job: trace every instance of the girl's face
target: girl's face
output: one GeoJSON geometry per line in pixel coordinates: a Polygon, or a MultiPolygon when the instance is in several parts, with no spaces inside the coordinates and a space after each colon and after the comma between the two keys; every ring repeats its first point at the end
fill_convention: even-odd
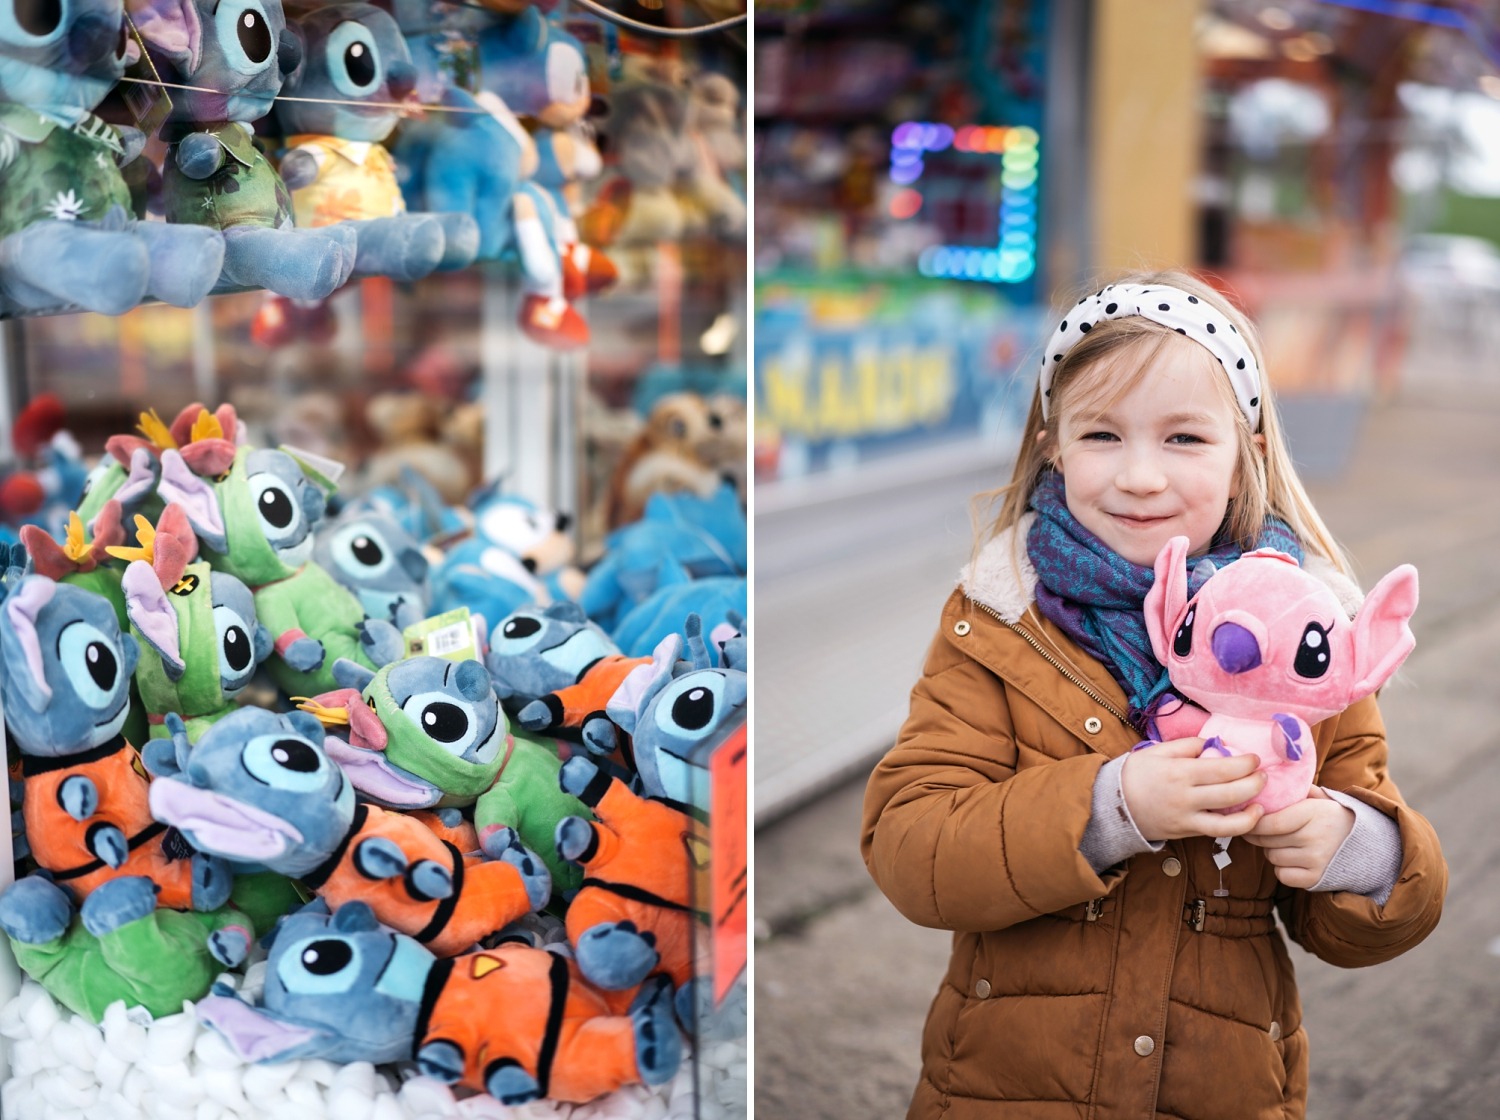
{"type": "Polygon", "coordinates": [[[1115,552],[1137,565],[1150,566],[1170,537],[1182,535],[1190,540],[1190,555],[1206,550],[1224,519],[1229,501],[1236,494],[1237,408],[1226,389],[1216,385],[1212,356],[1189,340],[1170,339],[1157,353],[1150,369],[1128,390],[1115,396],[1090,392],[1093,385],[1107,385],[1114,373],[1128,370],[1140,351],[1133,346],[1103,361],[1098,369],[1079,374],[1090,382],[1071,395],[1058,418],[1057,466],[1063,475],[1067,506],[1074,517],[1115,552]]]}

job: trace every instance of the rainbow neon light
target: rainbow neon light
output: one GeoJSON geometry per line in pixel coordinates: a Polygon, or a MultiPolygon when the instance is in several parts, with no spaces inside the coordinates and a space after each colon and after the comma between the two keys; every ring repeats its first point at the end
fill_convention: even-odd
{"type": "MultiPolygon", "coordinates": [[[[1010,284],[1028,279],[1036,269],[1039,162],[1039,134],[1029,126],[1012,127],[965,125],[956,130],[946,125],[920,122],[903,122],[892,131],[890,178],[895,184],[910,189],[923,175],[925,154],[951,149],[971,154],[1000,156],[1002,169],[998,243],[994,248],[947,245],[927,247],[918,258],[918,269],[924,276],[1010,284]]],[[[892,212],[897,219],[913,216],[921,206],[911,207],[910,195],[903,190],[899,208],[893,201],[892,212]]]]}

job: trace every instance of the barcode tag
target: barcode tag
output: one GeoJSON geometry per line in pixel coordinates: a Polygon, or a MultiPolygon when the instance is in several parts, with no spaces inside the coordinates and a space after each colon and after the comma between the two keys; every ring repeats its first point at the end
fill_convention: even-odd
{"type": "Polygon", "coordinates": [[[480,649],[477,628],[468,608],[460,607],[411,625],[403,633],[407,656],[433,656],[455,661],[480,660],[480,649]]]}
{"type": "Polygon", "coordinates": [[[160,76],[147,53],[145,41],[127,14],[126,23],[129,33],[136,41],[140,50],[140,59],[126,70],[126,75],[139,81],[120,83],[120,89],[127,106],[138,126],[149,139],[167,119],[174,107],[169,94],[160,84],[160,76]]]}

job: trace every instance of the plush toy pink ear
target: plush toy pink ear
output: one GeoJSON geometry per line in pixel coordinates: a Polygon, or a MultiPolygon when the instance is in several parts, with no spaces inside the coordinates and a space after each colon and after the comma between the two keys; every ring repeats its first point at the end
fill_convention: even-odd
{"type": "Polygon", "coordinates": [[[92,525],[93,539],[89,550],[96,566],[109,560],[108,548],[125,545],[127,535],[123,522],[123,508],[119,500],[112,498],[102,506],[92,525]]]}
{"type": "Polygon", "coordinates": [[[162,453],[162,474],[157,491],[166,502],[181,504],[193,529],[214,551],[223,552],[227,549],[226,530],[214,491],[211,485],[192,471],[178,451],[169,450],[162,453]]]}
{"type": "Polygon", "coordinates": [[[77,570],[77,564],[67,556],[62,546],[38,525],[26,525],[21,527],[19,535],[31,559],[32,567],[35,573],[53,580],[59,580],[64,576],[77,570]]]}
{"type": "Polygon", "coordinates": [[[176,681],[185,669],[180,646],[177,614],[151,565],[143,560],[135,560],[128,565],[122,579],[128,617],[150,647],[161,658],[170,678],[176,681]]]}
{"type": "Polygon", "coordinates": [[[198,541],[183,508],[176,503],[169,503],[157,523],[152,566],[163,589],[170,589],[181,580],[186,566],[194,560],[198,552],[198,541]]]}
{"type": "Polygon", "coordinates": [[[194,0],[145,0],[145,3],[131,5],[130,15],[137,29],[147,44],[172,59],[186,75],[196,72],[200,63],[202,47],[202,32],[194,0]]]}
{"type": "Polygon", "coordinates": [[[22,579],[16,590],[5,600],[4,607],[11,633],[3,637],[14,640],[20,649],[27,670],[12,673],[11,680],[33,711],[42,712],[49,705],[53,694],[45,676],[45,667],[36,623],[42,610],[54,597],[57,585],[52,580],[36,576],[29,576],[22,579]]]}
{"type": "Polygon", "coordinates": [[[1172,624],[1187,602],[1188,574],[1186,563],[1189,542],[1187,537],[1177,536],[1170,539],[1158,555],[1155,562],[1155,580],[1144,601],[1144,616],[1154,654],[1160,663],[1166,665],[1170,648],[1172,624]]]}
{"type": "Polygon", "coordinates": [[[1381,579],[1366,597],[1354,621],[1355,682],[1351,685],[1350,703],[1374,692],[1390,679],[1414,648],[1415,640],[1408,624],[1418,602],[1418,582],[1416,569],[1408,564],[1398,567],[1381,579]]]}

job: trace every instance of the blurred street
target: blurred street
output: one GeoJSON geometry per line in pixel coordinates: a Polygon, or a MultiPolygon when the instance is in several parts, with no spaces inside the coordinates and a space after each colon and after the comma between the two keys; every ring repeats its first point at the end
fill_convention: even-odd
{"type": "MultiPolygon", "coordinates": [[[[822,503],[777,493],[757,517],[757,668],[756,1004],[756,1115],[764,1120],[902,1116],[917,1078],[920,1027],[947,959],[948,934],[911,926],[877,893],[856,849],[864,774],[900,722],[942,602],[970,551],[967,496],[1003,481],[1009,470],[995,461],[964,470],[933,461],[871,477],[867,486],[822,503]],[[771,823],[810,790],[815,799],[771,823]]],[[[1309,1116],[1315,1120],[1361,1117],[1462,1120],[1493,1116],[1500,1089],[1500,901],[1500,832],[1493,826],[1500,783],[1500,578],[1500,389],[1490,348],[1417,330],[1401,385],[1368,406],[1346,470],[1308,483],[1319,510],[1354,557],[1366,587],[1398,563],[1416,563],[1422,581],[1415,654],[1381,698],[1392,746],[1392,772],[1410,802],[1432,820],[1443,840],[1452,876],[1444,920],[1423,946],[1375,970],[1341,971],[1294,949],[1312,1047],[1309,1116]]]]}

